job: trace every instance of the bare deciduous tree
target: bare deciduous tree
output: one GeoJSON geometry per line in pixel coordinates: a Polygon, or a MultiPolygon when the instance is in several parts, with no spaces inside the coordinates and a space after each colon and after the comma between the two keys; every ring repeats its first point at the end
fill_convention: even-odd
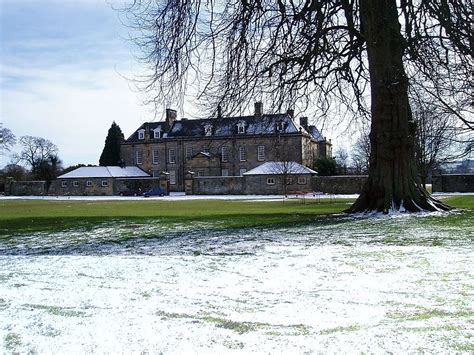
{"type": "Polygon", "coordinates": [[[195,0],[135,0],[127,13],[133,23],[137,42],[144,51],[143,60],[151,66],[146,89],[154,94],[155,101],[181,98],[194,82],[201,97],[213,107],[220,103],[225,111],[231,112],[248,103],[250,98],[263,98],[274,103],[274,110],[280,110],[283,105],[304,109],[314,105],[323,115],[342,104],[361,115],[371,115],[371,154],[368,180],[359,198],[349,211],[354,212],[373,210],[388,212],[391,208],[411,211],[448,209],[442,203],[433,199],[423,188],[419,179],[415,155],[415,129],[408,98],[409,84],[423,78],[427,93],[453,111],[466,126],[472,128],[473,123],[462,114],[471,92],[469,84],[472,70],[472,30],[470,25],[471,7],[463,0],[420,1],[396,0],[287,1],[237,0],[223,2],[195,0]],[[366,100],[369,84],[371,103],[370,114],[366,100]]]}
{"type": "Polygon", "coordinates": [[[4,190],[5,183],[7,178],[11,177],[13,180],[18,181],[22,181],[27,179],[28,175],[28,171],[23,167],[19,165],[13,164],[7,164],[4,168],[0,170],[0,189],[4,190]]]}
{"type": "Polygon", "coordinates": [[[348,173],[349,155],[348,151],[344,148],[340,148],[338,149],[337,149],[334,155],[337,165],[337,174],[340,175],[347,175],[348,173]]]}
{"type": "Polygon", "coordinates": [[[367,126],[363,126],[361,130],[360,134],[352,148],[352,154],[351,159],[357,174],[367,174],[369,170],[370,153],[371,153],[370,147],[370,142],[369,131],[367,126]]]}
{"type": "Polygon", "coordinates": [[[469,153],[469,139],[472,143],[473,136],[462,130],[457,123],[456,117],[449,112],[446,112],[443,107],[440,107],[432,103],[415,100],[413,103],[413,116],[416,123],[416,156],[419,168],[420,178],[424,187],[430,173],[435,169],[439,168],[441,164],[461,158],[469,153]]]}
{"type": "Polygon", "coordinates": [[[10,129],[6,128],[2,128],[0,125],[0,153],[4,152],[5,151],[10,152],[11,148],[16,144],[16,138],[15,136],[10,129]]]}
{"type": "Polygon", "coordinates": [[[270,172],[276,175],[277,183],[281,184],[282,193],[285,197],[288,192],[288,185],[293,183],[292,179],[291,174],[295,169],[295,163],[291,159],[291,155],[288,150],[287,146],[283,140],[278,136],[273,142],[271,150],[277,161],[270,162],[270,172]]]}
{"type": "Polygon", "coordinates": [[[56,159],[58,151],[57,146],[50,141],[46,139],[39,137],[27,136],[23,136],[19,138],[19,143],[22,147],[21,152],[15,156],[18,161],[21,161],[31,167],[32,171],[34,171],[40,167],[40,165],[52,159],[56,159]]]}

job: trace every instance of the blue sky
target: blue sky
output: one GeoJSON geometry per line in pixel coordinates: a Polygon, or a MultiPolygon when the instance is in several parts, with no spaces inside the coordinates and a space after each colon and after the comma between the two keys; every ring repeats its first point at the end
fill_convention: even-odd
{"type": "MultiPolygon", "coordinates": [[[[0,0],[0,121],[18,137],[24,135],[40,136],[49,139],[59,147],[59,154],[65,166],[80,163],[97,163],[102,149],[107,131],[114,119],[128,136],[142,121],[154,119],[152,108],[143,106],[141,97],[130,80],[142,70],[132,54],[133,45],[127,39],[127,28],[122,25],[119,15],[111,6],[120,7],[124,1],[96,0],[0,0]]],[[[0,167],[9,162],[10,156],[0,156],[0,167]]]]}

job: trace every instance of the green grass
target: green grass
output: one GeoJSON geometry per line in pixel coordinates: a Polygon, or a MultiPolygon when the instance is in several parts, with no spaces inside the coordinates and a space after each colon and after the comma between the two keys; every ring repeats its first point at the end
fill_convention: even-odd
{"type": "Polygon", "coordinates": [[[16,347],[22,345],[21,338],[18,334],[14,333],[9,333],[4,337],[4,341],[5,347],[7,350],[14,350],[16,347]]]}
{"type": "Polygon", "coordinates": [[[100,223],[119,219],[139,222],[153,218],[159,219],[161,224],[204,222],[222,228],[234,228],[311,222],[316,216],[342,212],[353,201],[349,199],[339,199],[335,201],[324,201],[306,200],[305,204],[300,200],[261,202],[221,200],[197,200],[175,201],[152,200],[134,201],[62,201],[40,200],[0,200],[0,234],[8,234],[18,232],[60,230],[76,227],[87,227],[96,225],[100,223]]]}
{"type": "MultiPolygon", "coordinates": [[[[353,200],[349,199],[337,199],[333,201],[325,200],[307,200],[304,205],[301,200],[271,201],[257,202],[249,201],[215,200],[193,200],[177,201],[155,200],[92,201],[16,200],[0,200],[0,235],[10,234],[19,232],[52,231],[63,230],[71,228],[85,228],[92,227],[100,223],[116,220],[135,222],[140,222],[151,219],[159,219],[161,224],[168,224],[202,222],[206,223],[217,228],[234,228],[308,223],[312,221],[318,216],[339,213],[346,209],[353,200]]],[[[474,196],[450,196],[443,199],[448,204],[457,208],[474,209],[474,196]]]]}
{"type": "Polygon", "coordinates": [[[455,196],[450,196],[442,197],[441,200],[450,206],[457,208],[466,209],[474,209],[474,196],[472,195],[453,195],[455,196]]]}
{"type": "Polygon", "coordinates": [[[30,309],[35,309],[39,310],[44,311],[52,315],[66,317],[83,317],[87,314],[86,313],[82,311],[77,311],[72,309],[64,308],[66,307],[50,306],[45,305],[29,304],[24,304],[23,306],[30,309]]]}

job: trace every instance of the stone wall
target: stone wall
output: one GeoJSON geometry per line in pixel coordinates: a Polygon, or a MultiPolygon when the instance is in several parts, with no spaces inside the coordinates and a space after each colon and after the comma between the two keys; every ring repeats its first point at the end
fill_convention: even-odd
{"type": "MultiPolygon", "coordinates": [[[[130,189],[135,190],[139,190],[139,189],[143,192],[150,190],[156,187],[160,187],[160,178],[136,178],[132,179],[130,178],[126,178],[116,179],[115,184],[115,194],[120,194],[120,192],[126,190],[130,189]]],[[[169,189],[164,189],[167,190],[169,189]]]]}
{"type": "MultiPolygon", "coordinates": [[[[252,195],[283,195],[285,190],[282,184],[282,177],[274,175],[249,175],[247,176],[211,177],[193,177],[192,182],[193,189],[192,193],[198,195],[243,195],[247,194],[252,195]],[[273,183],[269,183],[268,178],[273,179],[273,183]]],[[[293,175],[287,177],[286,192],[288,194],[312,192],[311,175],[293,175]]]]}
{"type": "MultiPolygon", "coordinates": [[[[52,182],[48,191],[46,181],[11,182],[6,190],[8,194],[21,196],[28,195],[76,195],[103,196],[117,195],[122,191],[129,189],[140,189],[144,191],[160,186],[160,178],[129,179],[97,178],[85,178],[83,179],[59,179],[52,182]],[[107,181],[107,186],[102,186],[102,181],[107,181]],[[86,181],[90,181],[89,187],[86,181]],[[63,181],[67,182],[65,187],[63,181]]],[[[282,177],[274,175],[250,175],[248,176],[237,176],[193,177],[192,182],[193,194],[202,195],[275,194],[279,195],[283,194],[282,177]],[[268,178],[274,178],[274,184],[268,184],[268,178]]],[[[298,181],[298,175],[293,175],[287,180],[286,189],[287,194],[318,191],[326,193],[341,194],[352,194],[359,193],[368,176],[340,176],[320,177],[307,175],[305,181],[298,181]]],[[[474,175],[446,175],[435,177],[433,184],[433,191],[454,192],[463,192],[474,191],[474,175]]]]}
{"type": "Polygon", "coordinates": [[[349,175],[345,176],[317,176],[312,178],[312,187],[313,191],[328,193],[333,194],[357,194],[361,192],[364,184],[367,179],[367,175],[349,175]]]}
{"type": "Polygon", "coordinates": [[[47,194],[47,181],[17,181],[9,180],[9,186],[5,188],[6,195],[21,196],[39,196],[47,194]]]}
{"type": "Polygon", "coordinates": [[[244,177],[238,176],[229,176],[227,177],[195,177],[192,179],[193,189],[193,194],[200,195],[224,195],[228,194],[230,195],[243,194],[244,188],[244,177]]]}
{"type": "Polygon", "coordinates": [[[474,174],[447,174],[445,175],[434,175],[432,183],[432,192],[474,192],[474,174]]]}

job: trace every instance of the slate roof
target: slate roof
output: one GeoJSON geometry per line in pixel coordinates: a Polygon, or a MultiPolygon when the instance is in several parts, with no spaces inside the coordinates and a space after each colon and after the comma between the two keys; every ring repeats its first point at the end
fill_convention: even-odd
{"type": "Polygon", "coordinates": [[[308,128],[308,132],[315,140],[319,142],[326,141],[326,139],[319,131],[315,126],[309,126],[308,128]]]}
{"type": "Polygon", "coordinates": [[[242,123],[245,127],[245,134],[272,134],[277,131],[276,124],[282,122],[285,133],[295,133],[299,132],[299,128],[293,120],[286,114],[274,114],[272,115],[265,115],[258,117],[253,115],[249,116],[228,117],[220,119],[207,119],[176,121],[169,132],[168,137],[205,137],[205,126],[210,124],[212,127],[212,136],[216,136],[220,137],[238,134],[238,125],[242,123]]]}
{"type": "Polygon", "coordinates": [[[151,176],[139,168],[134,166],[130,166],[122,168],[117,166],[100,166],[98,167],[80,167],[76,169],[58,177],[58,179],[79,178],[112,178],[135,177],[149,177],[151,176]]]}
{"type": "Polygon", "coordinates": [[[288,174],[316,174],[316,171],[313,170],[294,161],[286,162],[271,161],[263,164],[255,168],[243,173],[243,175],[277,175],[285,173],[288,174]]]}
{"type": "Polygon", "coordinates": [[[259,117],[254,115],[230,117],[208,119],[176,120],[170,128],[166,122],[150,122],[142,124],[126,141],[128,143],[139,143],[145,141],[138,139],[138,131],[142,129],[148,130],[151,141],[153,141],[153,130],[160,127],[163,133],[162,138],[199,137],[206,137],[206,131],[205,127],[208,125],[212,126],[212,134],[208,137],[217,137],[255,135],[261,135],[274,134],[278,132],[283,133],[296,133],[303,132],[309,134],[317,141],[325,141],[325,139],[318,130],[314,126],[310,126],[306,129],[293,119],[286,113],[278,114],[266,114],[259,117]],[[245,125],[245,133],[238,133],[238,128],[239,124],[245,125]]]}
{"type": "Polygon", "coordinates": [[[148,130],[149,136],[151,140],[155,139],[154,136],[154,130],[158,128],[159,129],[161,129],[162,134],[162,138],[166,138],[167,134],[169,130],[169,125],[165,122],[146,122],[141,125],[129,138],[127,138],[126,142],[134,143],[137,142],[143,142],[143,140],[139,139],[138,138],[138,132],[142,129],[148,130]]]}

